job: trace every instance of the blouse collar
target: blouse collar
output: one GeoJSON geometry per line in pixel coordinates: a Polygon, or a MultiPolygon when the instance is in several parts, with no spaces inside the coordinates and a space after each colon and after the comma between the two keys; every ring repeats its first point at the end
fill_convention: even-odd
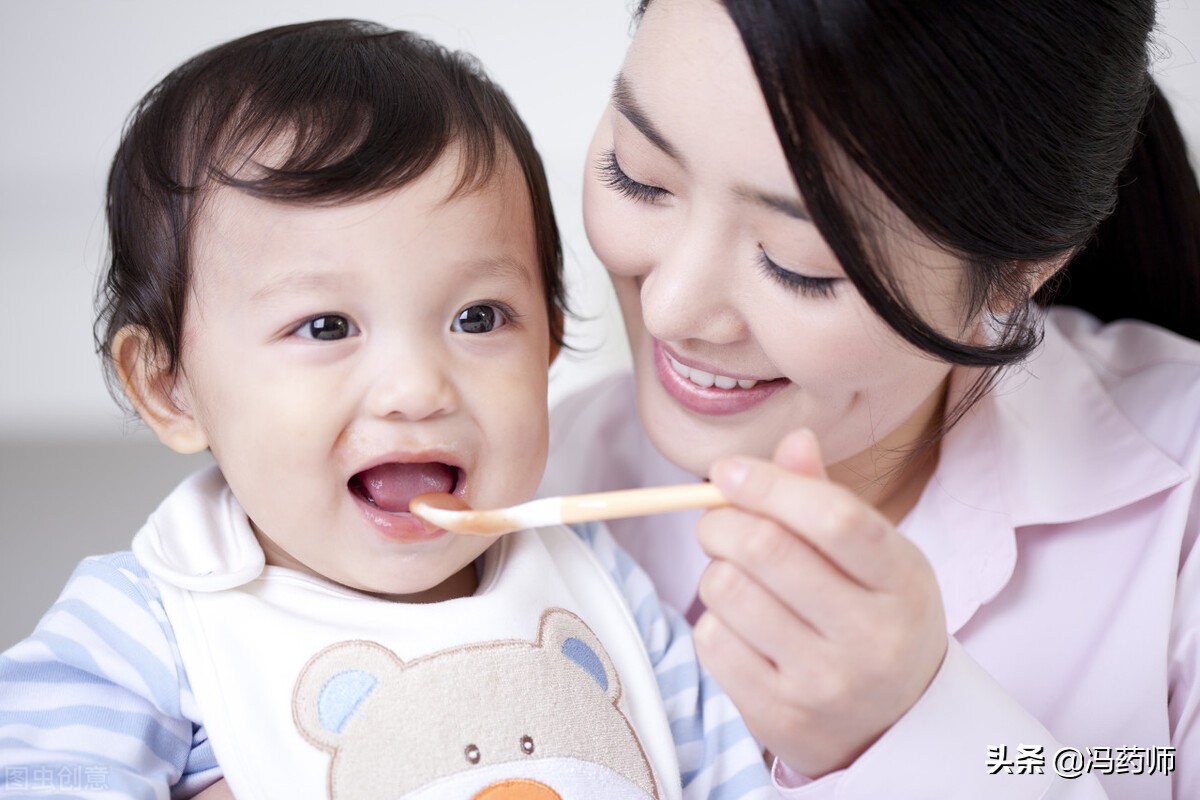
{"type": "MultiPolygon", "coordinates": [[[[900,526],[930,560],[941,585],[949,632],[957,632],[982,604],[994,598],[1011,579],[1017,558],[1016,528],[1078,522],[1134,503],[1186,480],[1187,473],[1131,424],[1052,315],[1046,319],[1044,340],[1025,365],[1007,371],[992,390],[973,406],[942,440],[938,467],[919,501],[900,526]]],[[[950,398],[961,397],[976,373],[962,368],[952,375],[950,398]]]]}

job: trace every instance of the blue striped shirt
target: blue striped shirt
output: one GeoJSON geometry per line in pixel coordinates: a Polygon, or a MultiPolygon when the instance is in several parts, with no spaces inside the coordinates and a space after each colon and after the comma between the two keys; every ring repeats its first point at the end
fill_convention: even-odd
{"type": "MultiPolygon", "coordinates": [[[[155,583],[129,551],[85,559],[74,572],[61,595],[30,636],[0,656],[0,796],[112,798],[188,798],[220,778],[222,769],[216,763],[155,583]]],[[[774,797],[760,749],[729,700],[697,662],[687,621],[659,602],[650,579],[599,524],[578,529],[618,585],[634,617],[654,668],[673,734],[687,800],[774,797]]]]}

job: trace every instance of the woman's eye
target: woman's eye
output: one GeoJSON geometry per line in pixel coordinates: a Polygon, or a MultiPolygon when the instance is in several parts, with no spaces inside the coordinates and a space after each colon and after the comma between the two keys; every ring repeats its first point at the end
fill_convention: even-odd
{"type": "Polygon", "coordinates": [[[295,330],[295,334],[303,338],[326,341],[343,339],[358,334],[358,329],[347,317],[337,314],[322,314],[309,319],[304,322],[295,330]]]}
{"type": "Polygon", "coordinates": [[[780,266],[769,257],[760,246],[759,266],[769,277],[788,289],[810,297],[830,297],[835,294],[836,286],[842,278],[812,277],[780,266]]]}
{"type": "Polygon", "coordinates": [[[511,314],[504,309],[493,303],[472,305],[460,311],[452,324],[451,331],[472,334],[479,334],[492,332],[508,324],[511,314]]]}
{"type": "Polygon", "coordinates": [[[616,156],[615,150],[610,150],[600,156],[597,166],[598,172],[601,179],[606,186],[624,196],[638,201],[653,202],[671,193],[660,187],[644,184],[629,177],[620,166],[616,156]]]}

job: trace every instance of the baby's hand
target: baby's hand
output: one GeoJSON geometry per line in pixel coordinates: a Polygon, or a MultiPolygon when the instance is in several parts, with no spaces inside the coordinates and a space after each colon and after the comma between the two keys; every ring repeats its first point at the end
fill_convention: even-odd
{"type": "Polygon", "coordinates": [[[221,779],[194,796],[194,800],[235,800],[234,797],[225,780],[221,779]]]}

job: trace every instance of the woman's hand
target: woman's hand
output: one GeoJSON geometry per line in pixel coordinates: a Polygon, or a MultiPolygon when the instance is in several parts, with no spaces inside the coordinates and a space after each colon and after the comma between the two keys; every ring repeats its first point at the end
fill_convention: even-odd
{"type": "Polygon", "coordinates": [[[195,800],[235,800],[235,799],[225,780],[222,778],[195,796],[195,800]]]}
{"type": "Polygon", "coordinates": [[[716,462],[711,477],[734,506],[706,513],[698,527],[699,542],[713,560],[700,581],[699,594],[708,609],[695,626],[698,655],[739,708],[753,734],[790,768],[814,778],[850,764],[917,701],[938,671],[948,644],[940,593],[930,565],[916,547],[870,505],[827,478],[815,436],[800,430],[782,440],[772,462],[741,458],[716,462]]]}

